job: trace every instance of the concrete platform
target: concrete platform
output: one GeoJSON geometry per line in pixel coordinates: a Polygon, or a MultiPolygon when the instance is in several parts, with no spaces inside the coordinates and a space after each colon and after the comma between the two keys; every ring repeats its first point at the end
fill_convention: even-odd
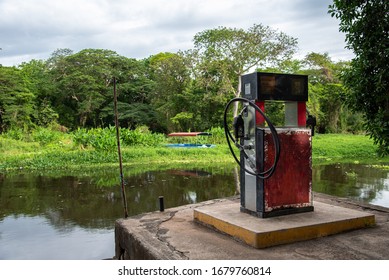
{"type": "MultiPolygon", "coordinates": [[[[346,259],[382,259],[389,260],[389,209],[325,195],[314,193],[315,211],[311,214],[327,216],[324,211],[335,210],[335,215],[342,215],[349,212],[350,218],[344,218],[352,221],[356,210],[363,217],[361,221],[367,225],[371,225],[371,215],[375,216],[375,226],[343,232],[335,234],[339,225],[330,226],[325,228],[335,228],[329,236],[322,237],[296,242],[258,249],[248,245],[237,238],[209,227],[204,226],[195,221],[194,212],[206,214],[210,209],[230,208],[237,217],[242,213],[233,211],[231,206],[239,203],[239,197],[215,200],[168,209],[163,212],[154,212],[118,220],[115,226],[115,259],[159,259],[164,260],[175,259],[179,260],[198,259],[206,260],[217,259],[221,260],[236,259],[283,259],[290,260],[313,259],[317,260],[346,259]]],[[[307,234],[311,231],[308,225],[301,225],[298,230],[307,234]]],[[[299,216],[306,213],[284,216],[299,222],[299,216]]],[[[323,236],[321,230],[315,229],[317,236],[323,236]]],[[[288,232],[280,227],[278,232],[288,232]]],[[[315,220],[318,216],[312,216],[310,220],[315,220]]],[[[274,217],[273,219],[284,219],[284,217],[274,217]]],[[[260,232],[254,225],[254,230],[260,232]]]]}
{"type": "Polygon", "coordinates": [[[255,248],[263,248],[326,236],[347,231],[367,227],[375,226],[375,216],[369,213],[327,204],[320,202],[314,202],[314,212],[301,213],[263,219],[240,212],[240,201],[225,201],[217,206],[213,205],[198,208],[194,209],[194,219],[198,222],[238,239],[255,248]]]}

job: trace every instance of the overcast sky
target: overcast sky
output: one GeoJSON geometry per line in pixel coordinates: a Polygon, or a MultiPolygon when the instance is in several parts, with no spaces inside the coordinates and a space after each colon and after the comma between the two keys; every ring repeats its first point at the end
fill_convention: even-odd
{"type": "Polygon", "coordinates": [[[299,52],[296,57],[301,58],[309,52],[328,52],[333,60],[348,60],[353,57],[352,53],[345,49],[344,35],[338,31],[338,20],[331,17],[327,12],[332,0],[0,0],[0,64],[7,66],[17,65],[35,59],[47,59],[58,48],[68,48],[76,52],[86,48],[109,49],[127,57],[141,59],[160,52],[173,52],[193,48],[192,38],[197,32],[222,26],[247,29],[255,23],[262,23],[298,39],[299,52]]]}

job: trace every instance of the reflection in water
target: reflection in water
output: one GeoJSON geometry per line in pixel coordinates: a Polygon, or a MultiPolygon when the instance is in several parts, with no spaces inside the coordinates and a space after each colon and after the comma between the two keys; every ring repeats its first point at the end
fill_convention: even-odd
{"type": "Polygon", "coordinates": [[[1,246],[0,253],[0,259],[91,259],[103,259],[114,255],[114,249],[112,241],[112,230],[100,229],[88,230],[75,225],[65,227],[65,231],[53,227],[51,222],[46,217],[36,216],[32,217],[28,216],[8,216],[1,223],[1,229],[0,242],[1,246]]]}
{"type": "Polygon", "coordinates": [[[341,197],[351,198],[356,200],[387,207],[389,207],[389,170],[385,167],[376,167],[367,165],[355,164],[335,164],[333,165],[324,165],[313,168],[313,190],[319,192],[341,197]]]}
{"type": "MultiPolygon", "coordinates": [[[[105,170],[88,176],[73,176],[28,174],[24,173],[0,174],[0,259],[102,259],[114,256],[114,235],[113,231],[115,219],[124,217],[120,191],[120,181],[116,170],[109,171],[105,170]]],[[[163,195],[166,208],[218,198],[231,196],[240,192],[237,188],[238,174],[236,166],[231,166],[214,169],[195,170],[191,169],[159,171],[150,171],[139,174],[125,174],[125,180],[129,216],[159,210],[158,197],[163,195]]],[[[339,164],[313,167],[313,190],[342,197],[347,197],[383,206],[389,207],[389,169],[385,168],[378,168],[364,165],[339,164]]]]}
{"type": "MultiPolygon", "coordinates": [[[[115,220],[123,217],[123,211],[119,181],[116,170],[109,173],[105,170],[103,175],[97,174],[90,176],[45,176],[34,174],[19,173],[15,174],[0,174],[0,259],[100,259],[114,256],[114,235],[113,230],[115,220]]],[[[234,195],[234,186],[230,168],[220,168],[215,170],[187,170],[149,171],[145,173],[125,176],[129,216],[159,210],[158,197],[163,195],[166,208],[234,195]]]]}

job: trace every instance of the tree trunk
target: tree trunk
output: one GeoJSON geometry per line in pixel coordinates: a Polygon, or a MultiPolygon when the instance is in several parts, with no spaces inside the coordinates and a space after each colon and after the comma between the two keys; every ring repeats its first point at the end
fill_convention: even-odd
{"type": "MultiPolygon", "coordinates": [[[[240,97],[241,95],[241,85],[242,81],[241,80],[241,76],[239,73],[238,78],[238,86],[237,90],[235,94],[235,97],[240,97]]],[[[239,104],[240,103],[236,102],[234,104],[233,116],[236,117],[238,113],[238,108],[239,104]]]]}

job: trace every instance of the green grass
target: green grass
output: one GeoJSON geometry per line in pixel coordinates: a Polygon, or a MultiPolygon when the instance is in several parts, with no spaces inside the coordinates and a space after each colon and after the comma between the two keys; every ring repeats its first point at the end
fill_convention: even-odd
{"type": "MultiPolygon", "coordinates": [[[[76,144],[72,140],[69,134],[57,135],[50,137],[45,136],[44,131],[35,135],[35,141],[17,140],[0,136],[0,172],[16,170],[71,170],[118,167],[117,149],[102,149],[76,144]]],[[[221,139],[217,139],[218,143],[216,148],[166,148],[162,143],[151,146],[135,145],[122,145],[123,164],[127,167],[142,167],[146,169],[157,166],[196,164],[200,165],[235,164],[227,146],[221,139]]],[[[313,154],[313,164],[321,164],[339,162],[382,163],[385,167],[389,162],[389,157],[379,158],[376,152],[376,147],[371,139],[362,135],[340,134],[327,134],[325,135],[315,135],[312,140],[313,154]]]]}
{"type": "Polygon", "coordinates": [[[377,148],[369,137],[364,135],[340,134],[324,134],[320,135],[315,135],[312,141],[313,161],[314,163],[339,162],[389,162],[389,157],[380,158],[377,154],[377,148]]]}
{"type": "Polygon", "coordinates": [[[34,143],[28,142],[27,142],[11,139],[0,137],[0,150],[1,158],[3,158],[11,155],[34,152],[38,150],[39,148],[39,143],[33,142],[34,143]]]}
{"type": "MultiPolygon", "coordinates": [[[[42,149],[34,153],[15,153],[4,158],[0,159],[0,171],[22,170],[36,170],[43,169],[45,170],[54,169],[58,170],[69,169],[113,167],[118,166],[118,157],[117,152],[113,151],[104,152],[99,150],[92,149],[80,150],[64,150],[58,149],[46,150],[42,149]]],[[[202,149],[198,148],[188,149],[174,149],[163,147],[149,147],[136,146],[132,147],[123,147],[122,152],[123,166],[142,166],[174,164],[196,163],[205,165],[215,163],[223,163],[232,162],[232,158],[227,152],[227,146],[219,146],[215,148],[202,149]]]]}

